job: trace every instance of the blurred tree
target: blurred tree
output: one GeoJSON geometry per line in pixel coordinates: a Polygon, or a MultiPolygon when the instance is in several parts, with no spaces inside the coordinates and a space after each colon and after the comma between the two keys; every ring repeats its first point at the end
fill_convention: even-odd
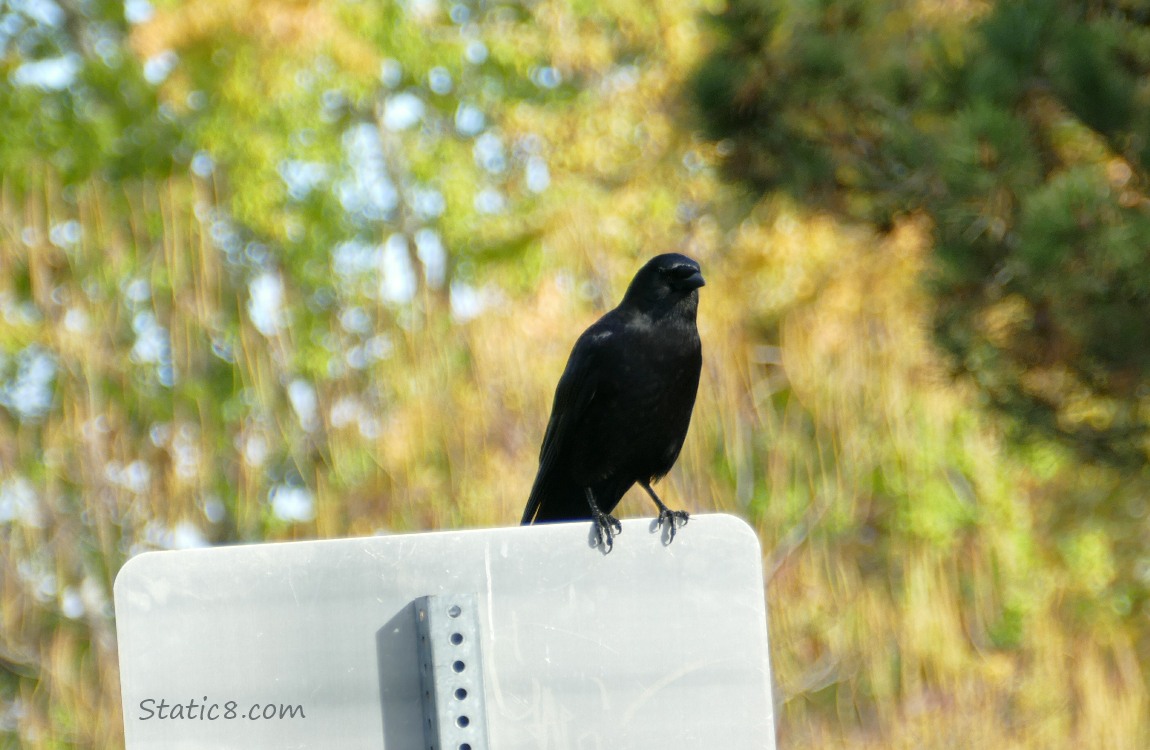
{"type": "Polygon", "coordinates": [[[111,582],[124,561],[141,550],[511,521],[522,509],[551,390],[572,340],[555,332],[615,296],[638,257],[677,247],[682,228],[700,225],[711,182],[687,134],[672,127],[679,80],[695,47],[694,7],[637,0],[590,4],[408,0],[397,2],[266,0],[0,0],[0,599],[0,746],[119,745],[111,582]]]}
{"type": "Polygon", "coordinates": [[[1093,2],[1030,0],[991,3],[900,0],[825,2],[734,0],[714,20],[719,42],[693,78],[695,100],[709,136],[719,142],[727,176],[758,193],[781,189],[851,219],[870,222],[883,231],[909,214],[924,213],[932,223],[936,259],[930,279],[936,302],[936,339],[993,405],[1012,417],[1021,434],[1056,438],[1086,459],[1143,467],[1150,452],[1150,203],[1150,4],[1136,0],[1093,2]]]}

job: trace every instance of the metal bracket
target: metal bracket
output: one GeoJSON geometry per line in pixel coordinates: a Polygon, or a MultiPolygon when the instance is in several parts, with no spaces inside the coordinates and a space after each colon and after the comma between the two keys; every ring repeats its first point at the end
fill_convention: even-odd
{"type": "Polygon", "coordinates": [[[425,596],[416,600],[414,608],[418,638],[425,744],[426,750],[488,750],[488,742],[478,600],[475,593],[425,596]]]}

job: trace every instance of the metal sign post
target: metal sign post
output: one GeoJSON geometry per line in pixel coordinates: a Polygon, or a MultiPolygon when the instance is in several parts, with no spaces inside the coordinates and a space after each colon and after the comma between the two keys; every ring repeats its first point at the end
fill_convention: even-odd
{"type": "Polygon", "coordinates": [[[610,556],[588,546],[590,524],[584,523],[146,553],[130,560],[118,575],[115,591],[127,749],[326,748],[385,750],[507,750],[549,748],[774,749],[774,737],[761,554],[754,532],[736,517],[695,516],[668,546],[647,520],[627,520],[610,556]]]}

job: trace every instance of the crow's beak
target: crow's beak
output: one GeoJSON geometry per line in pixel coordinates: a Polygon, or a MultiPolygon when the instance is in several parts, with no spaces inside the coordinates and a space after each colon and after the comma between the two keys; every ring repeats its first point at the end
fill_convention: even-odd
{"type": "Polygon", "coordinates": [[[705,281],[700,271],[695,273],[679,282],[682,286],[684,288],[692,290],[705,286],[705,281]]]}

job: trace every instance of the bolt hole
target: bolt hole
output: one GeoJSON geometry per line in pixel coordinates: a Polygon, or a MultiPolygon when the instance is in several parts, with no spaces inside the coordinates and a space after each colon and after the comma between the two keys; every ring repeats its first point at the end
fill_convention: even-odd
{"type": "Polygon", "coordinates": [[[459,750],[472,750],[471,745],[468,743],[464,743],[460,745],[459,746],[459,750]]]}
{"type": "Polygon", "coordinates": [[[455,661],[452,665],[453,670],[457,673],[463,672],[465,668],[465,663],[462,661],[455,661]]]}
{"type": "Polygon", "coordinates": [[[450,637],[450,642],[454,645],[460,645],[464,639],[462,633],[452,633],[450,637]]]}
{"type": "Polygon", "coordinates": [[[452,605],[447,611],[448,615],[453,618],[459,617],[462,611],[458,605],[452,605]]]}
{"type": "Polygon", "coordinates": [[[458,717],[456,721],[457,725],[461,728],[469,726],[470,721],[468,716],[464,715],[458,717]]]}
{"type": "Polygon", "coordinates": [[[457,700],[465,700],[468,694],[466,689],[462,688],[455,689],[454,695],[457,700]]]}

